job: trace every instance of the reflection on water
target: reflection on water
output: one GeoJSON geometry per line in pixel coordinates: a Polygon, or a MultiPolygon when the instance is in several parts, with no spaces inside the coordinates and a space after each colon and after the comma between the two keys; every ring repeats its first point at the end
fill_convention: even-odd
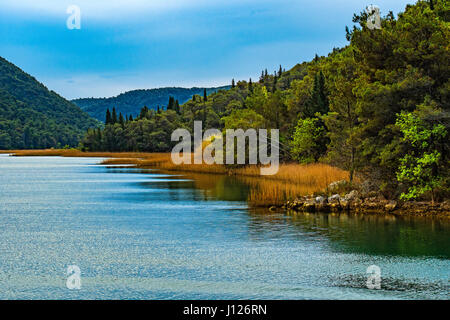
{"type": "Polygon", "coordinates": [[[358,252],[367,254],[413,256],[429,256],[450,259],[449,233],[450,225],[449,220],[437,220],[424,218],[398,217],[392,215],[376,214],[367,215],[359,214],[334,213],[330,214],[314,214],[300,213],[291,215],[291,222],[302,231],[319,233],[327,237],[333,245],[336,250],[350,252],[358,252]]]}
{"type": "Polygon", "coordinates": [[[447,221],[374,215],[321,214],[296,214],[248,208],[246,200],[250,191],[248,186],[228,176],[175,174],[117,166],[107,167],[96,165],[100,159],[78,158],[15,158],[0,155],[0,298],[83,299],[330,299],[449,299],[449,225],[447,221]],[[82,291],[72,291],[65,287],[67,265],[77,264],[82,270],[82,291]],[[365,287],[367,266],[377,264],[382,269],[382,290],[369,290],[365,287]]]}

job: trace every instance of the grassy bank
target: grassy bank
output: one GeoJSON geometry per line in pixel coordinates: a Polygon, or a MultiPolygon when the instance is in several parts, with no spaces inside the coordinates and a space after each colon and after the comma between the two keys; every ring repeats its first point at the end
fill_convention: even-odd
{"type": "Polygon", "coordinates": [[[133,165],[140,168],[156,168],[163,171],[201,174],[230,175],[234,176],[244,183],[250,186],[250,192],[248,200],[253,206],[263,206],[282,205],[287,201],[302,195],[308,195],[323,191],[332,182],[342,180],[348,180],[348,172],[323,164],[302,165],[298,164],[281,164],[278,173],[272,176],[261,176],[259,167],[254,165],[243,167],[229,167],[222,165],[190,164],[176,165],[172,163],[170,153],[131,153],[95,152],[83,152],[74,149],[64,150],[48,149],[50,150],[24,150],[0,151],[0,153],[8,153],[17,156],[51,156],[74,157],[89,157],[110,158],[103,161],[102,164],[109,165],[133,165]]]}

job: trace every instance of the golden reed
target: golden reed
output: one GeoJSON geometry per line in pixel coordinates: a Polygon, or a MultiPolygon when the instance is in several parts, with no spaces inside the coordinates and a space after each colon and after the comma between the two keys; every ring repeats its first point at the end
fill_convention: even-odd
{"type": "Polygon", "coordinates": [[[165,171],[174,171],[178,172],[229,175],[233,175],[240,181],[250,186],[248,201],[254,206],[276,206],[284,204],[287,200],[292,200],[299,196],[308,195],[324,191],[331,182],[349,179],[349,172],[324,164],[312,164],[308,165],[292,164],[281,164],[278,173],[272,176],[261,176],[259,166],[253,165],[242,167],[230,167],[223,165],[191,164],[174,165],[172,162],[170,153],[151,153],[129,152],[118,153],[114,152],[84,152],[74,149],[63,150],[53,149],[46,150],[22,150],[0,151],[0,153],[7,153],[16,156],[51,156],[74,157],[88,157],[109,158],[101,162],[106,165],[133,165],[140,168],[155,168],[165,171]]]}

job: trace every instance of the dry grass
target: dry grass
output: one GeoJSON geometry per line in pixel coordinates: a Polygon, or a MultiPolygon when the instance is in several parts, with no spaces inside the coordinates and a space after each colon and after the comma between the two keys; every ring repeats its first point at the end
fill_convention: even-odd
{"type": "Polygon", "coordinates": [[[301,164],[282,164],[278,173],[272,176],[259,176],[259,169],[256,167],[247,167],[239,170],[237,176],[251,187],[248,201],[257,206],[264,206],[281,205],[299,196],[310,195],[315,193],[322,192],[327,188],[329,184],[335,181],[349,180],[349,173],[343,170],[323,164],[299,165],[301,164]]]}
{"type": "Polygon", "coordinates": [[[281,164],[278,173],[272,176],[260,176],[260,166],[250,166],[239,168],[231,168],[221,165],[191,164],[174,165],[172,162],[170,153],[139,153],[127,152],[123,153],[105,152],[83,152],[74,149],[64,150],[49,149],[47,150],[34,150],[0,151],[0,153],[10,153],[16,156],[51,156],[74,157],[89,157],[110,158],[103,161],[102,164],[130,164],[142,168],[156,168],[165,171],[172,171],[192,173],[222,175],[226,174],[235,176],[241,182],[250,186],[249,202],[256,206],[263,206],[280,205],[299,196],[311,194],[324,191],[331,182],[349,179],[349,173],[340,169],[324,164],[301,165],[297,164],[281,164]]]}

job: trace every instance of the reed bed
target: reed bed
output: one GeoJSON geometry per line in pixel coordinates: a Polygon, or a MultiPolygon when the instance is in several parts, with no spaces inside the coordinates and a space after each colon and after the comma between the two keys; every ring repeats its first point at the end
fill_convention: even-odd
{"type": "Polygon", "coordinates": [[[254,165],[243,167],[230,167],[222,165],[192,164],[186,164],[176,165],[172,162],[170,153],[149,153],[127,152],[122,153],[112,152],[84,152],[74,149],[64,150],[49,149],[45,150],[28,150],[0,151],[0,153],[9,153],[15,156],[51,156],[74,157],[90,157],[109,158],[102,161],[105,165],[129,164],[141,168],[155,168],[164,171],[172,171],[196,174],[231,175],[250,187],[248,201],[254,206],[279,206],[299,196],[309,195],[325,191],[328,185],[334,181],[349,180],[349,172],[324,164],[301,165],[297,164],[280,164],[278,174],[270,176],[260,176],[260,167],[254,165]]]}

